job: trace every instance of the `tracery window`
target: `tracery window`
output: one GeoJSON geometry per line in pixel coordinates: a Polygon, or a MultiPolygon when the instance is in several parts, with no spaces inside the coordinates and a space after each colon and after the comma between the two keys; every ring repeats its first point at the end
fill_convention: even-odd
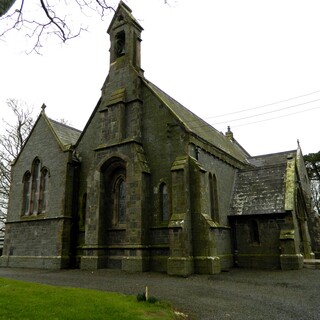
{"type": "Polygon", "coordinates": [[[102,178],[102,183],[101,185],[104,195],[102,198],[102,210],[104,213],[104,222],[108,228],[124,228],[127,221],[127,190],[126,163],[121,159],[117,157],[113,157],[103,164],[101,168],[102,178]]]}
{"type": "Polygon", "coordinates": [[[168,189],[166,184],[164,183],[163,182],[160,186],[160,204],[161,220],[164,221],[168,221],[170,217],[169,208],[169,204],[168,189]]]}
{"type": "Polygon", "coordinates": [[[41,168],[41,163],[37,157],[33,162],[31,172],[27,171],[24,175],[23,180],[23,202],[22,215],[35,215],[46,212],[47,208],[48,192],[48,188],[49,172],[47,168],[41,168]]]}

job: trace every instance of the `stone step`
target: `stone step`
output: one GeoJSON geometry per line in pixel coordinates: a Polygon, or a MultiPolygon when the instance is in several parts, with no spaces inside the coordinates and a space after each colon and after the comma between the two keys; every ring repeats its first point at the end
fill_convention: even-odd
{"type": "Polygon", "coordinates": [[[320,269],[320,259],[304,259],[304,268],[315,269],[320,269]]]}

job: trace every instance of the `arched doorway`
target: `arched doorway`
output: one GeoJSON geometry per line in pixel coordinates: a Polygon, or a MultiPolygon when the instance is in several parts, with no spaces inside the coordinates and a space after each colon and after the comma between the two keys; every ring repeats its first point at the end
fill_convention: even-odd
{"type": "Polygon", "coordinates": [[[125,254],[121,246],[127,242],[127,206],[128,202],[127,191],[127,176],[126,163],[122,158],[114,157],[104,163],[101,168],[100,195],[100,245],[105,247],[108,258],[108,267],[115,268],[121,268],[121,259],[125,254]]]}

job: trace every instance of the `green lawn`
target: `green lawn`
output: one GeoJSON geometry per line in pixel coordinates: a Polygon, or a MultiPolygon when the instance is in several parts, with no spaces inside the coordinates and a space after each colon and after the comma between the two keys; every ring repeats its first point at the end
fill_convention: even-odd
{"type": "Polygon", "coordinates": [[[144,302],[138,302],[135,296],[128,296],[120,294],[84,289],[52,286],[5,279],[0,278],[0,319],[4,319],[8,320],[15,319],[28,319],[32,320],[41,319],[73,319],[71,320],[82,319],[88,320],[97,319],[126,319],[130,320],[139,319],[176,319],[175,314],[171,307],[167,303],[158,302],[153,304],[144,302]]]}

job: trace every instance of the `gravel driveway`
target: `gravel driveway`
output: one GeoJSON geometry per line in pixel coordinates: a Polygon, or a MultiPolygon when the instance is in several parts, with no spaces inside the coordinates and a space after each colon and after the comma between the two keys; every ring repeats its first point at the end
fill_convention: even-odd
{"type": "Polygon", "coordinates": [[[270,320],[291,319],[320,319],[320,270],[305,269],[294,271],[268,271],[241,269],[235,269],[215,275],[194,275],[187,278],[174,277],[163,274],[150,272],[144,273],[129,273],[117,270],[103,269],[94,271],[72,270],[61,270],[57,271],[47,270],[0,268],[0,277],[56,285],[87,288],[125,293],[135,295],[144,291],[145,286],[148,286],[149,294],[161,299],[170,301],[174,307],[188,315],[188,319],[241,319],[245,320],[252,319],[266,319],[270,320]]]}

